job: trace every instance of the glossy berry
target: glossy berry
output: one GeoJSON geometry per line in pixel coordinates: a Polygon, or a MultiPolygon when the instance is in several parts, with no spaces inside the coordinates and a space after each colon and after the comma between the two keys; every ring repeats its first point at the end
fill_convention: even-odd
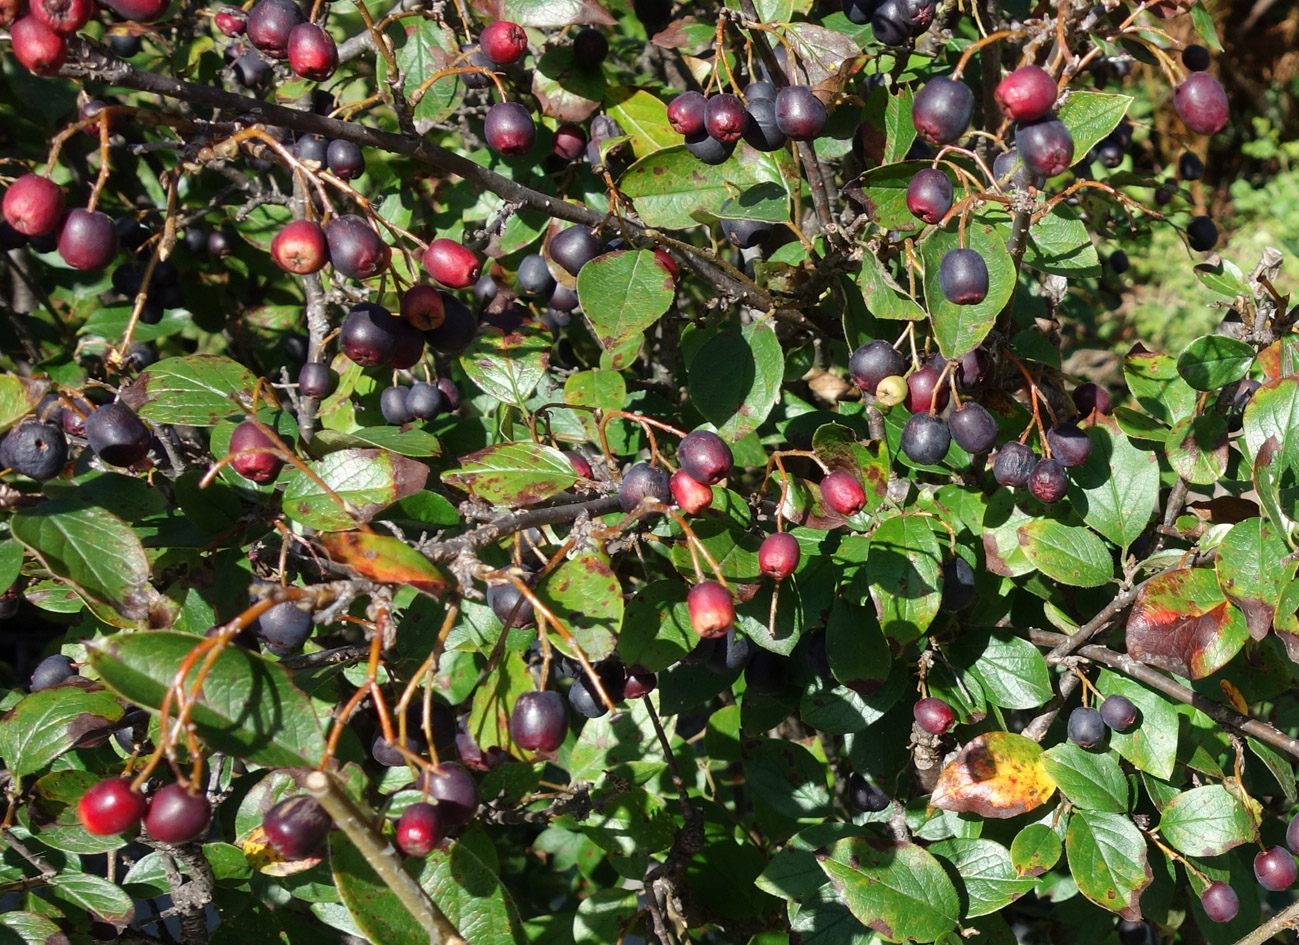
{"type": "Polygon", "coordinates": [[[680,94],[671,100],[667,107],[667,117],[670,125],[675,131],[683,136],[693,136],[705,131],[705,112],[707,100],[702,93],[691,90],[680,94]]]}
{"type": "Polygon", "coordinates": [[[54,478],[61,471],[67,460],[67,442],[61,423],[43,422],[33,418],[19,424],[0,440],[0,466],[8,467],[19,474],[40,482],[54,478]]]}
{"type": "Polygon", "coordinates": [[[544,257],[538,254],[530,254],[521,258],[516,275],[516,287],[521,294],[532,296],[547,296],[553,291],[556,284],[554,278],[544,257]]]}
{"type": "Polygon", "coordinates": [[[396,319],[387,310],[376,304],[366,302],[355,305],[348,313],[343,322],[339,337],[340,348],[345,356],[362,367],[377,367],[389,362],[396,344],[396,319]]]}
{"type": "Polygon", "coordinates": [[[1130,700],[1123,696],[1115,694],[1107,697],[1102,703],[1099,711],[1102,719],[1107,726],[1115,731],[1124,732],[1131,728],[1137,720],[1137,708],[1130,700]]]}
{"type": "Polygon", "coordinates": [[[1030,493],[1041,502],[1051,504],[1064,497],[1067,491],[1068,479],[1065,466],[1054,458],[1041,460],[1034,466],[1027,483],[1030,493]]]}
{"type": "Polygon", "coordinates": [[[306,20],[295,0],[259,0],[249,12],[246,25],[246,35],[255,47],[272,58],[287,59],[290,36],[294,28],[306,20]]]}
{"type": "Polygon", "coordinates": [[[1204,173],[1204,164],[1198,156],[1192,152],[1187,151],[1180,155],[1178,161],[1178,174],[1183,180],[1190,181],[1200,180],[1204,173]]]}
{"type": "Polygon", "coordinates": [[[939,608],[947,612],[956,613],[973,603],[975,596],[975,576],[972,568],[963,558],[955,557],[944,562],[940,603],[939,608]]]}
{"type": "Polygon", "coordinates": [[[301,367],[298,374],[299,392],[305,396],[319,399],[329,396],[335,388],[337,381],[337,377],[327,364],[316,362],[308,362],[301,367]]]}
{"type": "Polygon", "coordinates": [[[850,376],[854,384],[865,392],[873,394],[882,380],[887,377],[902,375],[906,369],[906,363],[901,354],[885,341],[873,341],[857,348],[850,357],[848,368],[850,376]]]}
{"type": "Polygon", "coordinates": [[[136,415],[125,404],[111,403],[99,407],[86,418],[84,428],[87,441],[92,451],[107,464],[122,467],[130,467],[140,462],[147,456],[153,436],[136,415]]]}
{"type": "Polygon", "coordinates": [[[326,162],[330,172],[341,180],[348,181],[358,178],[365,172],[365,161],[362,149],[354,142],[343,139],[334,139],[328,142],[326,150],[326,162]]]}
{"type": "Polygon", "coordinates": [[[564,451],[564,455],[569,459],[575,473],[580,477],[586,479],[590,479],[594,478],[591,464],[582,454],[570,450],[564,451]]]}
{"type": "Polygon", "coordinates": [[[1192,249],[1197,251],[1206,252],[1214,248],[1217,244],[1219,235],[1216,226],[1207,216],[1197,216],[1188,223],[1187,230],[1187,240],[1192,249]]]}
{"type": "Polygon", "coordinates": [[[916,723],[924,732],[936,736],[944,734],[950,730],[956,723],[956,716],[951,706],[942,700],[935,697],[928,697],[918,701],[913,708],[913,716],[916,723]]]}
{"type": "Polygon", "coordinates": [[[82,826],[90,833],[100,836],[117,835],[133,829],[139,825],[147,810],[147,802],[141,794],[132,789],[130,780],[113,778],[101,781],[89,788],[78,802],[77,813],[82,826]]]}
{"type": "Polygon", "coordinates": [[[735,143],[743,136],[749,120],[747,111],[738,97],[728,93],[719,93],[708,98],[705,107],[705,129],[709,136],[722,143],[735,143]]]}
{"type": "Polygon", "coordinates": [[[273,239],[271,245],[271,257],[282,270],[299,275],[317,272],[329,261],[329,249],[323,228],[315,220],[301,219],[287,224],[273,239]]]}
{"type": "Polygon", "coordinates": [[[296,75],[315,81],[325,81],[333,75],[338,66],[338,49],[332,36],[319,25],[312,23],[299,23],[289,34],[287,45],[287,56],[290,67],[296,75]]]}
{"type": "Polygon", "coordinates": [[[660,468],[651,466],[646,463],[639,463],[632,466],[624,476],[618,492],[620,504],[624,511],[630,512],[638,506],[643,499],[651,499],[665,505],[669,504],[672,499],[668,474],[660,468]]]}
{"type": "Polygon", "coordinates": [[[1047,178],[1063,173],[1073,164],[1074,146],[1072,136],[1064,124],[1057,119],[1045,119],[1033,123],[1018,125],[1016,132],[1017,151],[1026,168],[1034,174],[1047,178]]]}
{"type": "Polygon", "coordinates": [[[214,14],[214,25],[227,37],[234,37],[242,35],[246,32],[246,25],[247,17],[244,11],[235,7],[223,7],[214,14]]]}
{"type": "Polygon", "coordinates": [[[912,32],[906,23],[901,0],[883,0],[875,9],[870,19],[873,35],[878,42],[887,47],[897,47],[905,45],[912,38],[912,32]]]}
{"type": "Polygon", "coordinates": [[[759,547],[758,560],[760,571],[778,581],[782,581],[793,573],[798,566],[801,556],[801,547],[795,537],[785,531],[768,535],[759,547]]]}
{"type": "Polygon", "coordinates": [[[1077,745],[1083,748],[1090,748],[1096,745],[1104,738],[1105,726],[1100,712],[1093,708],[1083,707],[1078,707],[1071,712],[1067,726],[1068,738],[1077,745]]]}
{"type": "Polygon", "coordinates": [[[422,262],[425,269],[434,280],[451,289],[463,289],[472,286],[478,279],[481,273],[481,264],[476,254],[458,241],[445,238],[432,240],[423,256],[422,262]]]}
{"type": "Polygon", "coordinates": [[[1110,413],[1112,409],[1112,401],[1108,392],[1098,385],[1089,382],[1079,385],[1073,392],[1073,400],[1081,418],[1085,419],[1090,416],[1094,410],[1104,414],[1110,413]]]}
{"type": "Polygon", "coordinates": [[[1293,885],[1299,870],[1293,857],[1288,851],[1279,846],[1274,846],[1255,855],[1253,864],[1255,877],[1259,884],[1269,891],[1282,891],[1293,885]]]}
{"type": "Polygon", "coordinates": [[[724,163],[734,151],[735,142],[723,142],[711,136],[705,129],[696,135],[686,136],[685,145],[689,153],[702,162],[711,166],[715,166],[724,163]]]}
{"type": "Polygon", "coordinates": [[[298,653],[311,634],[313,627],[313,613],[309,605],[302,602],[286,601],[270,607],[259,616],[250,628],[257,639],[268,652],[277,657],[284,657],[298,653]]]}
{"type": "Polygon", "coordinates": [[[477,812],[480,802],[477,786],[469,772],[462,765],[452,762],[443,762],[428,770],[417,779],[415,786],[420,789],[427,788],[430,796],[435,799],[443,828],[448,828],[467,823],[477,812]]]}
{"type": "Polygon", "coordinates": [[[723,636],[733,626],[735,619],[734,601],[730,590],[715,581],[704,581],[691,588],[687,595],[687,605],[693,630],[700,636],[706,638],[715,638],[723,636]]]}
{"type": "Polygon", "coordinates": [[[772,224],[762,221],[722,219],[721,223],[723,233],[731,244],[742,249],[752,248],[761,245],[771,235],[773,228],[772,224]]]}
{"type": "Polygon", "coordinates": [[[946,456],[950,447],[951,437],[947,422],[940,418],[924,413],[914,413],[907,421],[901,434],[901,450],[911,461],[921,465],[931,465],[941,462],[946,456]]]}
{"type": "Polygon", "coordinates": [[[229,232],[222,230],[214,230],[208,235],[207,246],[208,251],[219,258],[227,257],[234,251],[233,238],[229,232]]]}
{"type": "Polygon", "coordinates": [[[484,136],[490,148],[502,156],[517,157],[525,155],[532,149],[536,135],[536,126],[531,114],[526,107],[516,102],[499,102],[490,107],[484,120],[484,136]]]}
{"type": "Polygon", "coordinates": [[[952,412],[948,420],[948,424],[952,438],[960,448],[969,453],[976,454],[989,451],[995,447],[997,442],[997,428],[996,421],[988,410],[978,403],[967,402],[952,412]]]}
{"type": "Polygon", "coordinates": [[[104,269],[114,258],[118,250],[117,233],[112,220],[102,212],[76,208],[69,212],[65,218],[58,237],[58,252],[63,261],[73,268],[85,271],[104,269]]]}
{"type": "Polygon", "coordinates": [[[261,58],[251,51],[245,53],[237,58],[231,67],[237,81],[246,88],[255,91],[259,91],[267,87],[273,77],[273,72],[261,58]]]}
{"type": "Polygon", "coordinates": [[[1027,190],[1031,187],[1039,187],[1044,183],[1044,179],[1039,175],[1032,174],[1020,159],[1018,149],[1013,148],[996,156],[992,168],[994,177],[1000,185],[1005,186],[1018,190],[1027,190]]]}
{"type": "Polygon", "coordinates": [[[775,98],[749,99],[748,108],[750,119],[743,138],[753,147],[762,152],[773,152],[784,148],[788,139],[778,122],[775,98]]]}
{"type": "MultiPolygon", "coordinates": [[[[123,19],[141,23],[151,22],[162,17],[170,5],[170,0],[101,0],[100,5],[110,10],[123,19]]],[[[136,41],[135,48],[138,52],[139,37],[131,34],[120,34],[110,34],[110,39],[114,36],[127,37],[136,41]]]]}
{"type": "Polygon", "coordinates": [[[999,448],[993,465],[994,478],[1000,485],[1012,488],[1021,487],[1027,484],[1030,475],[1038,462],[1038,458],[1032,449],[1024,444],[1012,440],[999,448]]]}
{"type": "Polygon", "coordinates": [[[905,398],[906,408],[913,413],[927,413],[932,410],[944,410],[949,398],[950,390],[947,380],[943,379],[941,385],[942,371],[938,365],[929,364],[912,372],[906,379],[908,389],[905,398]]]}
{"type": "Polygon", "coordinates": [[[46,177],[34,174],[25,174],[13,182],[5,192],[3,200],[3,215],[6,222],[18,232],[27,236],[43,236],[54,232],[62,218],[64,207],[64,197],[61,188],[46,177]]]}
{"type": "Polygon", "coordinates": [[[440,377],[436,385],[446,405],[445,409],[449,412],[453,412],[459,409],[461,401],[461,396],[459,391],[455,384],[448,377],[440,377]]]}
{"type": "Polygon", "coordinates": [[[855,771],[849,778],[848,787],[848,799],[852,806],[861,811],[872,813],[882,811],[888,807],[891,802],[887,794],[877,785],[869,781],[855,771]]]}
{"type": "Polygon", "coordinates": [[[171,783],[162,787],[148,799],[148,808],[144,820],[145,829],[156,839],[166,843],[179,844],[190,842],[205,834],[211,821],[211,805],[206,796],[191,793],[179,784],[171,783]]]}
{"type": "Polygon", "coordinates": [[[1083,431],[1073,424],[1062,424],[1047,431],[1047,442],[1051,449],[1052,456],[1064,466],[1070,468],[1082,465],[1090,454],[1092,449],[1092,442],[1083,431]]]}
{"type": "Polygon", "coordinates": [[[66,45],[64,37],[52,30],[36,16],[30,14],[16,20],[10,28],[10,38],[14,55],[22,65],[34,74],[49,75],[57,73],[66,60],[66,45]]]}
{"type": "Polygon", "coordinates": [[[753,102],[764,99],[774,101],[777,93],[772,83],[761,80],[748,83],[744,90],[743,98],[749,104],[751,112],[753,102]]]}
{"type": "Polygon", "coordinates": [[[969,87],[958,81],[945,77],[936,77],[928,82],[914,98],[912,109],[913,124],[920,138],[933,145],[943,145],[952,143],[961,137],[969,126],[973,105],[973,94],[969,87]]]}
{"type": "Polygon", "coordinates": [[[332,220],[325,228],[331,263],[335,271],[347,278],[362,280],[372,277],[387,268],[390,258],[390,249],[363,218],[353,215],[343,215],[332,220]]]}
{"type": "Polygon", "coordinates": [[[1036,65],[1027,65],[1017,69],[1000,81],[994,93],[998,107],[1007,118],[1023,122],[1035,121],[1046,116],[1055,104],[1058,95],[1056,82],[1046,70],[1036,65]]]}
{"type": "Polygon", "coordinates": [[[649,672],[630,672],[627,677],[624,687],[624,699],[633,699],[642,698],[654,690],[657,685],[657,674],[649,672]]]}
{"type": "Polygon", "coordinates": [[[487,603],[503,626],[517,628],[525,628],[534,626],[536,622],[533,604],[527,598],[514,584],[508,583],[489,586],[487,593],[487,603]]]}
{"type": "Polygon", "coordinates": [[[29,692],[35,692],[55,686],[78,674],[70,658],[61,654],[54,654],[43,659],[38,663],[31,676],[29,684],[29,692]]]}
{"type": "Polygon", "coordinates": [[[395,831],[394,840],[399,849],[407,856],[425,857],[434,849],[441,838],[441,825],[437,806],[424,802],[418,802],[406,808],[398,820],[395,831]]]}
{"type": "Polygon", "coordinates": [[[775,99],[776,117],[779,128],[789,138],[796,141],[810,141],[820,136],[825,127],[828,118],[826,107],[807,85],[792,85],[780,90],[775,99]]]}
{"type": "Polygon", "coordinates": [[[276,449],[275,444],[258,426],[248,420],[237,426],[232,434],[229,449],[234,456],[229,466],[242,477],[258,484],[264,484],[275,480],[284,464],[283,460],[274,453],[264,452],[243,452],[249,450],[263,450],[276,449]]]}
{"type": "Polygon", "coordinates": [[[953,188],[950,178],[942,171],[936,168],[923,168],[913,176],[907,187],[906,200],[908,210],[919,219],[928,224],[938,224],[946,215],[953,205],[953,188]]]}
{"type": "Polygon", "coordinates": [[[434,384],[422,382],[416,382],[408,390],[406,400],[406,406],[412,417],[419,420],[430,420],[435,418],[443,411],[444,403],[441,393],[434,384]]]}
{"type": "Polygon", "coordinates": [[[567,713],[563,698],[555,691],[529,691],[519,696],[510,715],[509,726],[510,735],[515,745],[524,750],[536,752],[552,752],[562,745],[568,730],[567,713]]]}
{"type": "Polygon", "coordinates": [[[587,226],[575,225],[560,231],[550,240],[549,251],[551,259],[570,274],[576,276],[582,267],[601,252],[601,241],[587,226]]]}
{"type": "Polygon", "coordinates": [[[427,285],[417,285],[412,287],[403,294],[400,305],[400,313],[403,319],[419,330],[426,331],[438,328],[445,320],[445,307],[442,294],[439,290],[427,285]]]}
{"type": "Polygon", "coordinates": [[[842,0],[842,8],[845,15],[851,22],[860,25],[868,24],[880,4],[880,0],[842,0]]]}
{"type": "Polygon", "coordinates": [[[609,51],[609,41],[599,30],[589,27],[580,31],[574,38],[572,47],[574,63],[580,68],[593,69],[598,68],[603,62],[609,51]]]}
{"type": "Polygon", "coordinates": [[[673,500],[682,511],[689,515],[696,515],[710,507],[713,499],[712,489],[691,476],[682,468],[671,475],[669,485],[673,500]]]}
{"type": "Polygon", "coordinates": [[[518,61],[526,55],[528,47],[528,39],[525,31],[519,24],[502,20],[490,24],[480,33],[479,42],[483,53],[492,63],[502,66],[509,65],[518,61]]]}
{"type": "Polygon", "coordinates": [[[1189,129],[1200,134],[1211,135],[1221,130],[1226,124],[1229,113],[1227,96],[1218,80],[1206,72],[1193,72],[1174,91],[1174,105],[1178,114],[1189,129]]]}
{"type": "Polygon", "coordinates": [[[822,501],[829,509],[843,516],[855,515],[865,504],[865,493],[857,479],[847,472],[838,469],[826,475],[820,483],[822,501]]]}
{"type": "Polygon", "coordinates": [[[1227,883],[1220,881],[1216,881],[1209,884],[1201,894],[1201,903],[1207,917],[1212,921],[1218,923],[1227,923],[1234,919],[1239,911],[1239,898],[1234,889],[1227,883]]]}
{"type": "Polygon", "coordinates": [[[730,448],[724,440],[715,433],[705,430],[696,430],[683,438],[678,448],[677,459],[682,469],[699,482],[709,485],[714,485],[726,478],[732,468],[733,456],[730,448]]]}
{"type": "Polygon", "coordinates": [[[271,808],[263,817],[262,826],[268,843],[286,860],[301,860],[312,856],[320,849],[333,825],[333,821],[320,803],[308,795],[299,795],[282,800],[271,808]]]}
{"type": "Polygon", "coordinates": [[[939,268],[939,289],[947,300],[958,305],[973,305],[981,303],[986,297],[989,289],[989,273],[984,259],[977,251],[970,249],[953,249],[944,254],[939,268]]]}
{"type": "Polygon", "coordinates": [[[408,388],[399,385],[386,388],[380,393],[380,411],[386,423],[393,425],[401,425],[409,422],[413,418],[406,404],[408,388]]]}
{"type": "Polygon", "coordinates": [[[69,35],[76,32],[86,25],[95,11],[94,4],[88,0],[31,0],[30,13],[51,30],[62,35],[69,35]]]}
{"type": "Polygon", "coordinates": [[[1187,69],[1193,72],[1204,72],[1210,67],[1210,53],[1206,47],[1196,44],[1189,44],[1183,49],[1182,60],[1187,69]]]}
{"type": "MultiPolygon", "coordinates": [[[[600,695],[593,681],[585,671],[581,671],[576,676],[567,696],[569,705],[579,714],[587,718],[599,718],[608,714],[609,709],[600,695]]],[[[623,700],[626,680],[625,670],[620,660],[614,658],[597,664],[594,668],[605,693],[613,703],[617,703],[623,700]]]]}

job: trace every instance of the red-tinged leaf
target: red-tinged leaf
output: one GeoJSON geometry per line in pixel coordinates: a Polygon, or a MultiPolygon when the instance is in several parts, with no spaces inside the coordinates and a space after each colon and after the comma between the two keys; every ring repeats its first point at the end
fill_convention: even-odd
{"type": "Polygon", "coordinates": [[[1010,818],[1037,808],[1055,792],[1056,786],[1047,773],[1041,761],[1042,747],[1026,737],[1008,732],[994,731],[980,735],[967,744],[943,770],[931,798],[931,804],[939,809],[972,813],[989,818],[1010,818]]]}
{"type": "Polygon", "coordinates": [[[503,20],[511,21],[521,25],[542,28],[556,28],[574,25],[595,25],[614,26],[617,22],[596,0],[472,0],[471,7],[480,14],[484,21],[503,20]]]}
{"type": "Polygon", "coordinates": [[[1222,668],[1240,649],[1250,634],[1244,617],[1222,594],[1215,571],[1211,569],[1178,569],[1152,578],[1140,591],[1127,622],[1126,643],[1128,654],[1138,660],[1190,679],[1201,679],[1222,668]]]}
{"type": "Polygon", "coordinates": [[[440,568],[413,548],[394,537],[360,532],[336,532],[319,535],[317,540],[330,559],[359,577],[385,584],[407,585],[436,598],[441,598],[450,586],[450,580],[440,568]]]}

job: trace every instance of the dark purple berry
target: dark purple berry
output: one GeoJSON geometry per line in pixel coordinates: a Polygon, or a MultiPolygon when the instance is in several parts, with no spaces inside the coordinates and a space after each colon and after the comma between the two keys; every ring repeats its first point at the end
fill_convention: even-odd
{"type": "Polygon", "coordinates": [[[1206,72],[1193,72],[1174,91],[1174,105],[1178,114],[1189,129],[1201,134],[1213,135],[1225,127],[1229,113],[1227,96],[1218,80],[1206,72]]]}
{"type": "Polygon", "coordinates": [[[729,93],[719,93],[708,98],[705,107],[705,128],[708,134],[718,141],[727,144],[732,144],[739,140],[743,135],[748,123],[748,113],[739,98],[729,93]]]}
{"type": "Polygon", "coordinates": [[[1092,449],[1092,443],[1086,434],[1074,424],[1062,424],[1047,431],[1047,442],[1051,450],[1052,456],[1064,466],[1070,468],[1082,465],[1090,454],[1092,449]]]}
{"type": "Polygon", "coordinates": [[[307,795],[298,795],[279,802],[264,815],[262,826],[268,843],[286,860],[301,860],[312,856],[320,849],[333,825],[333,821],[318,801],[307,795]]]}
{"type": "Polygon", "coordinates": [[[1038,463],[1038,458],[1032,449],[1024,444],[1013,441],[1002,445],[998,450],[993,466],[994,477],[999,484],[1011,488],[1016,488],[1026,485],[1033,470],[1038,463]]]}
{"type": "Polygon", "coordinates": [[[872,341],[856,349],[850,357],[848,368],[853,383],[868,394],[874,394],[880,382],[887,377],[904,375],[906,368],[906,363],[901,354],[885,341],[872,341]]]}
{"type": "Polygon", "coordinates": [[[1109,696],[1103,701],[1099,711],[1102,719],[1107,726],[1115,731],[1124,732],[1131,728],[1137,720],[1137,708],[1130,700],[1123,696],[1118,694],[1109,696]]]}
{"type": "Polygon", "coordinates": [[[1237,893],[1227,882],[1215,881],[1207,886],[1201,895],[1201,903],[1207,917],[1212,921],[1218,923],[1228,923],[1236,917],[1239,911],[1239,899],[1237,893]]]}
{"type": "Polygon", "coordinates": [[[42,659],[37,665],[30,678],[29,691],[35,692],[55,686],[78,674],[70,658],[61,654],[55,654],[42,659]]]}
{"type": "Polygon", "coordinates": [[[354,306],[345,317],[340,331],[339,342],[343,354],[362,367],[376,367],[389,363],[397,341],[397,324],[401,319],[396,318],[386,309],[374,303],[364,302],[354,306]]]}
{"type": "Polygon", "coordinates": [[[1016,142],[1018,153],[1026,168],[1034,174],[1047,178],[1063,173],[1073,164],[1074,144],[1072,137],[1065,125],[1057,119],[1046,119],[1031,123],[1018,125],[1016,132],[1016,142]]]}
{"type": "Polygon", "coordinates": [[[1210,63],[1210,53],[1206,47],[1196,44],[1189,44],[1182,50],[1182,60],[1187,69],[1193,72],[1203,72],[1209,69],[1210,63]]]}
{"type": "Polygon", "coordinates": [[[1219,236],[1216,226],[1207,216],[1197,216],[1189,222],[1186,233],[1188,242],[1192,249],[1201,252],[1207,252],[1216,246],[1219,236]]]}
{"type": "Polygon", "coordinates": [[[135,413],[123,404],[111,402],[96,409],[86,418],[84,428],[87,441],[92,451],[107,464],[122,467],[130,467],[143,460],[147,455],[152,442],[152,435],[135,413]]]}
{"type": "Polygon", "coordinates": [[[491,106],[484,120],[484,135],[489,146],[498,153],[510,157],[524,156],[531,150],[535,141],[536,127],[532,116],[526,107],[516,102],[500,102],[491,106]]]}
{"type": "Polygon", "coordinates": [[[973,107],[973,94],[969,87],[958,81],[945,77],[936,77],[928,82],[914,98],[912,109],[913,124],[921,138],[933,145],[943,145],[952,143],[961,137],[969,125],[973,107]]]}
{"type": "Polygon", "coordinates": [[[1104,738],[1105,726],[1100,712],[1093,708],[1079,707],[1074,709],[1070,715],[1067,726],[1068,738],[1077,745],[1083,748],[1092,748],[1104,738]]]}
{"type": "Polygon", "coordinates": [[[984,259],[977,251],[970,249],[956,249],[946,252],[941,261],[939,272],[939,288],[948,301],[958,305],[973,305],[981,303],[986,297],[989,289],[989,273],[984,259]]]}
{"type": "Polygon", "coordinates": [[[347,278],[362,280],[376,275],[386,268],[390,259],[390,249],[363,218],[353,215],[344,215],[331,220],[325,228],[331,262],[336,272],[347,278]]]}
{"type": "Polygon", "coordinates": [[[630,468],[623,478],[618,494],[620,504],[624,511],[631,513],[646,497],[667,506],[672,500],[668,474],[661,468],[653,467],[646,463],[637,463],[630,468]]]}
{"type": "Polygon", "coordinates": [[[931,465],[941,462],[947,455],[952,440],[946,420],[925,413],[914,413],[908,420],[903,429],[901,437],[901,450],[911,461],[921,465],[931,465]]]}
{"type": "Polygon", "coordinates": [[[258,617],[251,628],[267,651],[278,657],[285,657],[299,652],[311,634],[313,627],[313,612],[309,604],[292,601],[286,601],[269,608],[258,617]]]}
{"type": "Polygon", "coordinates": [[[179,844],[190,842],[205,834],[211,821],[211,805],[206,796],[191,792],[176,782],[162,787],[148,799],[148,808],[144,820],[145,827],[150,835],[164,843],[179,844]]]}
{"type": "Polygon", "coordinates": [[[1269,849],[1258,853],[1255,857],[1253,865],[1256,879],[1261,886],[1270,891],[1282,891],[1294,884],[1299,869],[1292,855],[1281,846],[1274,846],[1269,849]]]}
{"type": "Polygon", "coordinates": [[[936,168],[924,168],[916,173],[908,184],[906,198],[907,206],[911,213],[925,223],[934,224],[941,222],[953,205],[953,188],[950,178],[942,171],[936,168]]]}
{"type": "Polygon", "coordinates": [[[510,714],[509,727],[511,738],[516,746],[528,751],[549,753],[555,751],[563,742],[568,730],[567,714],[563,698],[555,691],[531,691],[520,694],[510,714]]]}
{"type": "Polygon", "coordinates": [[[788,139],[778,124],[775,99],[765,98],[749,99],[748,107],[750,120],[743,139],[760,152],[774,152],[784,147],[788,139]]]}
{"type": "Polygon", "coordinates": [[[246,24],[246,35],[255,47],[273,58],[287,59],[289,39],[293,29],[305,21],[302,11],[293,0],[259,0],[249,12],[246,24]]]}
{"type": "Polygon", "coordinates": [[[986,452],[994,448],[997,443],[997,424],[991,413],[979,403],[967,402],[953,411],[948,420],[952,438],[956,444],[968,453],[975,454],[986,452]]]}
{"type": "Polygon", "coordinates": [[[337,377],[327,364],[316,362],[310,362],[303,365],[298,374],[299,392],[305,396],[320,399],[326,397],[333,392],[337,382],[337,377]]]}
{"type": "Polygon", "coordinates": [[[825,127],[828,118],[826,107],[807,85],[792,85],[780,90],[775,99],[776,118],[779,129],[789,138],[796,141],[810,141],[820,136],[825,127]]]}
{"type": "Polygon", "coordinates": [[[848,798],[851,804],[859,810],[870,813],[878,812],[887,808],[891,802],[887,794],[877,785],[867,780],[855,771],[850,777],[848,784],[848,798]]]}
{"type": "Polygon", "coordinates": [[[714,166],[724,163],[734,151],[735,142],[726,143],[715,139],[705,130],[696,135],[687,136],[685,142],[686,149],[697,159],[706,164],[714,166]]]}
{"type": "Polygon", "coordinates": [[[576,276],[585,264],[600,254],[602,248],[600,240],[589,228],[581,225],[574,225],[559,232],[550,240],[549,251],[551,259],[572,275],[576,276]]]}
{"type": "Polygon", "coordinates": [[[1062,463],[1055,459],[1043,459],[1034,466],[1027,483],[1030,493],[1041,502],[1049,504],[1060,500],[1067,493],[1068,479],[1066,469],[1062,463]]]}

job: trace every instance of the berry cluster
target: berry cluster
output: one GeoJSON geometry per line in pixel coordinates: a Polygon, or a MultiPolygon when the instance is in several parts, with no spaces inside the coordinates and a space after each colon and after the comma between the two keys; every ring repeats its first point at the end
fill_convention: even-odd
{"type": "Polygon", "coordinates": [[[700,161],[712,165],[720,164],[730,157],[741,138],[758,150],[768,152],[783,149],[788,141],[810,141],[820,136],[828,118],[826,106],[807,85],[790,85],[777,92],[767,81],[754,81],[745,88],[743,98],[731,93],[719,92],[708,96],[696,91],[688,91],[677,96],[668,104],[668,119],[673,129],[684,137],[687,150],[700,161]]]}

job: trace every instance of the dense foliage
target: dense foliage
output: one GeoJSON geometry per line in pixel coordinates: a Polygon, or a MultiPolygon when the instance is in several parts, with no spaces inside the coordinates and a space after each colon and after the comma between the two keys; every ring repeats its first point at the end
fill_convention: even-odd
{"type": "Polygon", "coordinates": [[[1,711],[0,942],[719,943],[1264,941],[1296,916],[1299,619],[1299,352],[1282,264],[1296,250],[1295,13],[1254,4],[1246,13],[1189,0],[936,3],[932,0],[463,0],[197,6],[185,0],[2,0],[0,428],[1,711]]]}

